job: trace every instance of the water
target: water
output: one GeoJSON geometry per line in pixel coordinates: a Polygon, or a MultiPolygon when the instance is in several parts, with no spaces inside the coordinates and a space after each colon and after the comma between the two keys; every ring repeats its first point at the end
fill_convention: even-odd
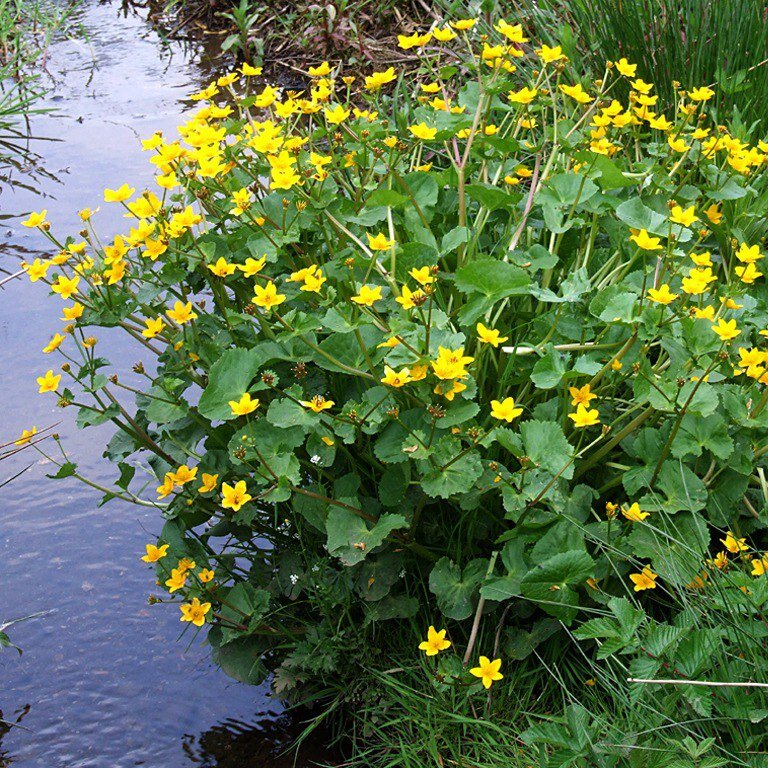
{"type": "MultiPolygon", "coordinates": [[[[163,768],[199,765],[222,768],[294,765],[293,756],[278,757],[295,729],[265,688],[235,684],[210,664],[206,647],[178,638],[181,626],[176,608],[147,605],[146,596],[154,588],[151,572],[139,559],[146,541],[154,541],[162,525],[158,512],[115,501],[98,508],[100,494],[71,480],[53,481],[44,477],[54,469],[29,450],[0,464],[0,482],[32,462],[33,467],[0,492],[0,619],[52,610],[50,615],[12,627],[12,639],[25,649],[21,659],[11,650],[0,652],[0,708],[3,719],[21,723],[22,727],[0,727],[0,766],[88,768],[140,766],[163,768]]],[[[129,3],[86,1],[78,15],[88,40],[59,40],[50,48],[47,65],[56,83],[48,102],[59,114],[33,117],[31,133],[58,141],[32,141],[29,147],[41,157],[40,165],[0,186],[0,270],[16,271],[20,259],[50,254],[41,233],[21,228],[19,214],[45,208],[57,234],[78,232],[77,209],[99,205],[103,188],[128,181],[139,189],[151,180],[151,169],[137,140],[159,130],[172,134],[186,106],[182,98],[212,77],[203,44],[184,51],[177,45],[166,46],[129,3]]],[[[37,395],[36,377],[58,363],[39,351],[60,327],[60,301],[48,298],[46,286],[16,279],[0,289],[0,444],[16,437],[24,428],[54,425],[83,474],[107,484],[114,474],[100,454],[111,429],[77,431],[72,411],[56,409],[54,396],[37,395]]],[[[118,206],[102,206],[96,226],[105,235],[125,226],[118,206]]],[[[139,357],[137,351],[110,343],[108,356],[121,362],[121,375],[139,357]]]]}

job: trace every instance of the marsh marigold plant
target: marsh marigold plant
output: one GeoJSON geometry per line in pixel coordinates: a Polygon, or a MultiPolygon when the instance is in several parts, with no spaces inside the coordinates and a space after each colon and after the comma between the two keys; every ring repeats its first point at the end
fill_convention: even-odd
{"type": "MultiPolygon", "coordinates": [[[[707,114],[713,90],[702,86],[663,104],[628,61],[608,62],[599,80],[589,79],[558,46],[539,45],[517,24],[501,20],[483,35],[473,19],[462,19],[400,39],[401,47],[419,55],[420,66],[406,73],[390,67],[359,78],[330,62],[309,70],[305,88],[291,91],[265,83],[258,68],[246,66],[190,96],[195,109],[176,137],[154,134],[142,142],[157,179],[152,190],[116,184],[99,203],[123,206],[128,230],[105,240],[94,211],[81,211],[84,229],[75,237],[61,237],[40,212],[24,223],[45,233],[56,252],[25,268],[62,300],[63,331],[48,344],[38,384],[77,411],[81,427],[112,421],[119,429],[105,451],[121,472],[112,494],[156,506],[164,527],[142,558],[156,568],[156,579],[189,631],[205,631],[217,662],[238,679],[257,683],[271,670],[282,692],[349,675],[351,657],[388,653],[392,627],[408,627],[408,664],[423,664],[426,677],[482,700],[508,686],[509,670],[547,640],[575,644],[607,666],[621,656],[622,677],[763,679],[766,671],[749,651],[765,643],[761,615],[768,598],[765,459],[768,428],[768,311],[764,261],[767,144],[730,133],[707,114]],[[108,342],[98,342],[100,328],[121,329],[136,348],[135,373],[111,368],[108,342]],[[739,617],[740,627],[691,626],[680,600],[739,617]]],[[[678,686],[651,693],[634,687],[633,702],[664,695],[699,716],[741,717],[759,703],[678,686]]],[[[60,476],[78,473],[66,462],[60,476]]]]}

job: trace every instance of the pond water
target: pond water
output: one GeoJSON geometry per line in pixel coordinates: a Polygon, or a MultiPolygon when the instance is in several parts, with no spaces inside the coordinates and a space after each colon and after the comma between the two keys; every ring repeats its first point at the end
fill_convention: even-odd
{"type": "MultiPolygon", "coordinates": [[[[154,541],[163,523],[157,511],[114,501],[99,508],[100,494],[71,480],[48,480],[53,467],[28,450],[0,464],[0,481],[32,465],[24,474],[0,491],[0,620],[46,610],[51,614],[12,627],[12,639],[25,649],[22,658],[10,649],[0,653],[0,719],[19,723],[19,727],[0,726],[0,765],[93,768],[215,766],[222,768],[295,765],[294,756],[282,754],[298,724],[285,716],[267,688],[235,684],[210,664],[206,647],[180,638],[178,610],[146,604],[154,585],[151,571],[139,559],[146,541],[154,541]]],[[[45,208],[57,234],[78,232],[77,209],[100,204],[103,187],[129,182],[140,189],[151,180],[151,169],[137,139],[159,130],[172,134],[188,104],[182,98],[210,80],[213,71],[201,41],[190,46],[164,43],[131,3],[85,0],[77,16],[87,36],[53,43],[46,63],[55,85],[44,106],[56,107],[57,114],[32,117],[30,148],[39,155],[39,163],[0,181],[0,273],[17,271],[19,260],[50,255],[43,236],[20,226],[21,214],[45,208]]],[[[0,444],[16,438],[24,428],[54,426],[81,472],[103,484],[114,478],[101,452],[111,429],[78,431],[71,410],[59,411],[52,396],[38,395],[35,378],[57,363],[40,352],[54,332],[61,330],[60,303],[47,297],[47,287],[17,278],[0,288],[0,444]]],[[[125,227],[118,206],[102,206],[97,225],[102,235],[125,227]]],[[[110,340],[110,356],[128,371],[138,357],[134,349],[116,348],[110,340]]],[[[322,746],[307,746],[298,765],[309,765],[322,746]]]]}

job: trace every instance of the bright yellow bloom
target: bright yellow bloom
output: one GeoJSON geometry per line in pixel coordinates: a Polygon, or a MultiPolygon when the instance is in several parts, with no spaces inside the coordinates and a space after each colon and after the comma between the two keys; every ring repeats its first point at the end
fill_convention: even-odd
{"type": "Polygon", "coordinates": [[[369,248],[374,251],[380,251],[389,250],[394,245],[394,241],[389,239],[382,233],[377,233],[374,237],[370,233],[366,233],[368,241],[369,248]]]}
{"type": "Polygon", "coordinates": [[[560,45],[549,47],[548,45],[542,44],[541,48],[535,51],[538,57],[545,63],[551,63],[556,61],[567,60],[567,58],[564,54],[560,45]]]}
{"type": "Polygon", "coordinates": [[[670,217],[670,221],[674,223],[680,224],[683,226],[690,227],[695,221],[699,221],[699,217],[696,215],[694,206],[684,209],[679,205],[675,205],[671,210],[670,217]]]}
{"type": "Polygon", "coordinates": [[[661,250],[660,238],[650,236],[645,228],[638,231],[630,236],[630,240],[636,243],[636,244],[640,249],[650,251],[661,250]]]}
{"type": "Polygon", "coordinates": [[[667,141],[668,145],[673,151],[681,153],[690,150],[691,147],[685,143],[685,142],[682,138],[669,135],[667,141]]]}
{"type": "Polygon", "coordinates": [[[51,287],[52,291],[58,294],[62,299],[67,300],[71,298],[77,291],[78,285],[80,281],[80,277],[76,275],[70,279],[63,275],[59,275],[55,283],[51,287]]]}
{"type": "Polygon", "coordinates": [[[21,222],[22,226],[29,228],[36,228],[41,226],[46,223],[47,210],[45,209],[39,212],[32,212],[26,220],[21,222]]]}
{"type": "Polygon", "coordinates": [[[404,50],[408,50],[412,48],[419,48],[429,43],[432,38],[432,32],[427,32],[422,34],[414,33],[410,36],[402,35],[398,35],[398,47],[404,50]]]}
{"type": "Polygon", "coordinates": [[[382,290],[382,286],[375,286],[372,288],[367,285],[362,285],[358,294],[352,297],[350,300],[359,305],[366,306],[372,306],[374,303],[382,298],[381,294],[382,290]]]}
{"type": "Polygon", "coordinates": [[[198,574],[199,580],[203,583],[208,583],[214,579],[215,573],[212,569],[202,569],[198,574]]]}
{"type": "Polygon", "coordinates": [[[198,471],[198,467],[191,468],[186,464],[178,467],[178,469],[174,472],[168,473],[168,475],[173,481],[175,485],[183,487],[186,483],[190,482],[196,478],[198,471]]]}
{"type": "MultiPolygon", "coordinates": [[[[412,291],[409,289],[407,285],[403,285],[401,295],[394,300],[405,309],[409,310],[421,304],[426,298],[426,294],[420,290],[412,291]]],[[[395,340],[399,343],[399,340],[395,340]]]]}
{"type": "Polygon", "coordinates": [[[435,630],[434,626],[429,626],[427,636],[427,640],[423,641],[419,644],[419,649],[425,652],[427,656],[436,656],[440,651],[445,650],[450,647],[452,643],[445,638],[447,630],[443,629],[439,631],[435,630]]]}
{"type": "Polygon", "coordinates": [[[510,91],[507,96],[512,103],[529,104],[534,100],[538,93],[538,89],[533,89],[526,87],[524,87],[518,91],[510,91]]]}
{"type": "Polygon", "coordinates": [[[52,370],[48,370],[45,375],[36,379],[39,388],[38,392],[41,393],[55,392],[58,388],[61,378],[61,374],[54,375],[52,370]]]}
{"type": "Polygon", "coordinates": [[[311,410],[316,413],[320,413],[331,408],[335,405],[335,402],[331,400],[327,400],[323,395],[314,395],[310,401],[300,401],[301,405],[311,410]]]}
{"type": "Polygon", "coordinates": [[[251,301],[255,304],[266,309],[270,309],[281,304],[286,300],[286,296],[278,293],[274,282],[270,281],[264,286],[255,286],[254,291],[254,297],[251,301]]]}
{"type": "Polygon", "coordinates": [[[483,685],[486,689],[490,688],[493,682],[503,679],[503,675],[499,672],[502,662],[500,658],[493,661],[484,656],[480,656],[479,661],[479,666],[469,670],[472,675],[481,679],[483,685]]]}
{"type": "Polygon", "coordinates": [[[568,414],[568,417],[574,422],[574,426],[579,428],[596,425],[600,423],[599,418],[599,412],[595,409],[589,410],[587,406],[579,404],[575,413],[568,414]]]}
{"type": "Polygon", "coordinates": [[[439,42],[449,42],[456,38],[457,34],[447,26],[442,28],[436,28],[432,30],[433,35],[435,39],[439,42]]]}
{"type": "Polygon", "coordinates": [[[340,104],[337,104],[332,107],[326,107],[324,110],[324,114],[327,121],[328,122],[334,125],[338,125],[348,119],[352,110],[346,109],[340,104]]]}
{"type": "Polygon", "coordinates": [[[244,264],[238,265],[238,269],[240,269],[245,277],[253,277],[259,273],[263,268],[266,262],[266,256],[257,259],[250,257],[247,258],[244,264]]]}
{"type": "Polygon", "coordinates": [[[657,289],[652,288],[647,291],[648,298],[652,301],[663,305],[667,305],[677,298],[678,294],[672,293],[667,283],[663,284],[657,289]]]}
{"type": "Polygon", "coordinates": [[[415,138],[426,141],[433,140],[435,137],[437,132],[437,128],[429,127],[422,121],[421,123],[415,124],[408,127],[408,129],[415,138]]]}
{"type": "Polygon", "coordinates": [[[398,372],[393,369],[389,366],[385,364],[385,374],[381,381],[382,383],[395,388],[399,388],[412,381],[411,374],[409,368],[404,367],[398,372]]]}
{"type": "Polygon", "coordinates": [[[251,397],[250,393],[246,392],[241,397],[239,400],[231,400],[228,403],[234,416],[240,416],[249,414],[256,410],[260,403],[259,399],[251,397]]]}
{"type": "Polygon", "coordinates": [[[688,92],[689,98],[693,101],[700,102],[704,102],[712,98],[715,92],[711,89],[705,86],[695,88],[688,92]]]}
{"type": "Polygon", "coordinates": [[[616,69],[624,76],[630,78],[636,76],[637,65],[629,63],[626,58],[622,58],[615,62],[616,69]]]}
{"type": "Polygon", "coordinates": [[[211,602],[201,603],[198,598],[194,597],[190,603],[180,605],[179,607],[182,614],[180,621],[185,622],[189,622],[198,627],[202,627],[205,622],[205,618],[207,614],[211,609],[211,602]]]}
{"type": "Polygon", "coordinates": [[[319,66],[313,67],[309,67],[308,74],[312,77],[324,77],[331,72],[331,68],[328,62],[324,60],[319,66]]]}
{"type": "Polygon", "coordinates": [[[499,344],[507,341],[509,337],[501,336],[499,330],[486,327],[483,323],[477,322],[476,329],[479,340],[489,344],[495,348],[497,348],[499,344]]]}
{"type": "Polygon", "coordinates": [[[135,190],[126,183],[121,186],[117,189],[110,189],[108,188],[104,190],[104,198],[105,202],[122,202],[128,199],[134,194],[135,190]]]}
{"type": "Polygon", "coordinates": [[[233,486],[227,483],[222,484],[222,507],[226,509],[232,509],[233,512],[237,512],[248,502],[253,498],[248,492],[245,480],[240,480],[233,486]]]}
{"type": "Polygon", "coordinates": [[[58,333],[56,333],[42,350],[46,355],[58,349],[66,338],[66,336],[58,333]]]}
{"type": "Polygon", "coordinates": [[[235,264],[229,264],[222,256],[213,264],[207,264],[207,269],[215,275],[222,278],[230,276],[236,271],[237,267],[235,264]]]}
{"type": "Polygon", "coordinates": [[[185,586],[187,578],[187,572],[179,568],[175,569],[172,569],[170,578],[165,581],[165,585],[169,588],[168,592],[172,593],[181,589],[185,586]]]}
{"type": "Polygon", "coordinates": [[[467,375],[465,367],[475,359],[464,355],[464,348],[463,346],[453,350],[442,347],[438,348],[438,358],[430,363],[436,377],[443,380],[449,380],[461,378],[467,375]]]}
{"type": "Polygon", "coordinates": [[[757,269],[754,263],[750,263],[745,266],[739,266],[735,267],[735,272],[742,282],[746,284],[752,284],[758,278],[763,276],[763,273],[757,269]]]}
{"type": "Polygon", "coordinates": [[[396,80],[397,78],[394,68],[391,67],[383,72],[375,72],[369,76],[365,77],[364,84],[365,90],[374,91],[379,90],[384,85],[396,80]]]}
{"type": "Polygon", "coordinates": [[[509,40],[514,43],[521,44],[529,41],[524,35],[521,24],[510,24],[503,19],[500,19],[494,28],[509,40]]]}
{"type": "Polygon", "coordinates": [[[206,493],[215,490],[218,484],[218,479],[219,475],[217,474],[202,473],[202,483],[198,490],[199,493],[206,493]]]}
{"type": "Polygon", "coordinates": [[[146,328],[142,332],[142,336],[149,339],[155,338],[160,333],[161,333],[165,325],[164,319],[161,317],[153,319],[148,317],[145,321],[146,328]]]}
{"type": "Polygon", "coordinates": [[[746,243],[741,243],[739,249],[736,254],[738,260],[743,263],[751,264],[765,257],[760,251],[759,245],[748,246],[746,243]]]}
{"type": "Polygon", "coordinates": [[[154,563],[166,556],[169,545],[165,544],[158,546],[151,544],[146,544],[146,554],[140,558],[141,560],[148,563],[154,563]]]}
{"type": "Polygon", "coordinates": [[[569,387],[569,392],[572,398],[571,403],[575,406],[582,404],[585,406],[589,406],[591,400],[597,398],[597,395],[591,392],[590,384],[587,384],[580,388],[574,387],[569,387]]]}
{"type": "Polygon", "coordinates": [[[659,575],[654,573],[649,566],[643,568],[642,573],[630,574],[630,579],[634,584],[634,591],[637,592],[656,588],[656,580],[659,575]]]}
{"type": "Polygon", "coordinates": [[[727,531],[726,538],[720,540],[727,550],[733,554],[737,554],[748,549],[745,538],[736,538],[731,531],[727,531]]]}
{"type": "Polygon", "coordinates": [[[723,215],[717,203],[713,203],[705,210],[705,214],[712,224],[716,225],[720,224],[723,215]]]}
{"type": "Polygon", "coordinates": [[[46,277],[47,272],[51,265],[51,261],[44,261],[38,258],[36,258],[31,264],[23,263],[22,267],[27,274],[31,282],[36,282],[41,279],[46,277]]]}
{"type": "Polygon", "coordinates": [[[30,443],[33,436],[37,434],[37,429],[35,425],[30,430],[24,429],[20,436],[14,443],[14,445],[21,446],[25,445],[30,443]]]}
{"type": "Polygon", "coordinates": [[[716,325],[713,323],[712,330],[724,341],[731,340],[740,334],[741,332],[736,325],[736,320],[725,320],[721,317],[716,325]]]}
{"type": "Polygon", "coordinates": [[[641,522],[651,514],[648,512],[641,511],[638,503],[634,501],[628,508],[622,507],[621,510],[623,516],[628,520],[635,522],[641,522]]]}
{"type": "Polygon", "coordinates": [[[435,279],[432,267],[428,266],[426,266],[419,268],[413,268],[409,271],[409,275],[421,285],[424,286],[434,283],[435,279]]]}
{"type": "Polygon", "coordinates": [[[471,29],[477,23],[477,19],[466,18],[468,19],[460,19],[450,22],[450,25],[455,29],[462,31],[467,31],[471,29]]]}
{"type": "Polygon", "coordinates": [[[581,84],[578,83],[572,86],[562,84],[558,87],[563,93],[575,100],[579,103],[582,104],[592,101],[592,96],[585,92],[581,84]]]}
{"type": "Polygon", "coordinates": [[[503,401],[495,400],[491,400],[491,414],[494,418],[510,423],[523,412],[523,408],[515,406],[515,400],[511,397],[506,397],[503,401]]]}
{"type": "Polygon", "coordinates": [[[166,315],[172,320],[180,325],[183,325],[197,318],[197,314],[193,310],[192,303],[190,302],[184,303],[180,301],[176,301],[172,310],[167,310],[166,315]]]}

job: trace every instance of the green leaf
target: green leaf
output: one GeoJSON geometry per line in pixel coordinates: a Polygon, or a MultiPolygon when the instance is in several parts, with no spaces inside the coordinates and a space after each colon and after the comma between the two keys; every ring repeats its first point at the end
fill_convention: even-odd
{"type": "Polygon", "coordinates": [[[716,413],[706,417],[697,414],[687,413],[682,420],[679,430],[672,444],[672,454],[678,458],[684,458],[688,456],[700,457],[704,449],[709,450],[713,455],[722,460],[726,460],[734,450],[734,444],[728,433],[727,425],[722,417],[716,413]]]}
{"type": "Polygon", "coordinates": [[[526,456],[537,466],[554,475],[563,470],[561,477],[569,480],[573,475],[573,463],[563,469],[572,457],[572,448],[568,442],[559,424],[549,421],[528,420],[521,425],[520,431],[526,456]]]}
{"type": "Polygon", "coordinates": [[[473,486],[476,480],[482,475],[483,467],[479,454],[476,450],[472,450],[443,468],[437,467],[430,470],[422,477],[421,484],[425,493],[432,497],[449,498],[455,494],[468,492],[473,486]]]}
{"type": "Polygon", "coordinates": [[[478,202],[492,212],[499,209],[515,207],[520,196],[510,194],[497,187],[490,185],[477,183],[466,186],[466,193],[471,199],[478,202]]]}
{"type": "Polygon", "coordinates": [[[634,197],[622,203],[616,208],[616,216],[631,228],[636,229],[645,229],[651,234],[667,236],[669,228],[668,217],[651,209],[638,198],[634,197]]]}
{"type": "Polygon", "coordinates": [[[208,377],[209,382],[202,394],[198,406],[199,413],[205,417],[214,420],[223,420],[231,417],[231,410],[228,404],[230,400],[238,400],[247,391],[252,380],[258,372],[268,361],[282,356],[281,348],[276,344],[267,342],[249,349],[238,348],[226,350],[211,368],[208,377]]]}
{"type": "Polygon", "coordinates": [[[521,583],[522,594],[529,599],[539,603],[547,613],[567,623],[573,622],[577,614],[578,595],[573,586],[581,584],[594,573],[595,563],[587,553],[581,550],[572,550],[554,556],[533,568],[523,579],[521,583]]]}
{"type": "Polygon", "coordinates": [[[429,577],[429,587],[432,593],[436,595],[438,606],[443,615],[451,619],[460,620],[468,618],[473,612],[479,585],[487,573],[488,561],[481,558],[470,561],[463,570],[446,557],[442,557],[434,566],[429,577]]]}
{"type": "Polygon", "coordinates": [[[457,270],[455,278],[455,283],[458,289],[467,294],[480,294],[495,301],[511,295],[521,295],[526,293],[530,280],[529,276],[520,268],[509,263],[493,259],[481,259],[471,262],[457,270]]]}
{"type": "Polygon", "coordinates": [[[326,529],[328,537],[327,545],[330,553],[338,557],[345,565],[350,566],[362,561],[368,553],[380,545],[392,531],[408,526],[404,516],[397,514],[383,514],[371,528],[361,517],[342,507],[334,506],[329,510],[326,522],[326,529]]]}
{"type": "Polygon", "coordinates": [[[540,389],[551,389],[555,387],[559,384],[567,370],[567,366],[568,356],[555,349],[553,345],[549,344],[546,352],[534,365],[533,370],[530,376],[532,382],[540,389]]]}

